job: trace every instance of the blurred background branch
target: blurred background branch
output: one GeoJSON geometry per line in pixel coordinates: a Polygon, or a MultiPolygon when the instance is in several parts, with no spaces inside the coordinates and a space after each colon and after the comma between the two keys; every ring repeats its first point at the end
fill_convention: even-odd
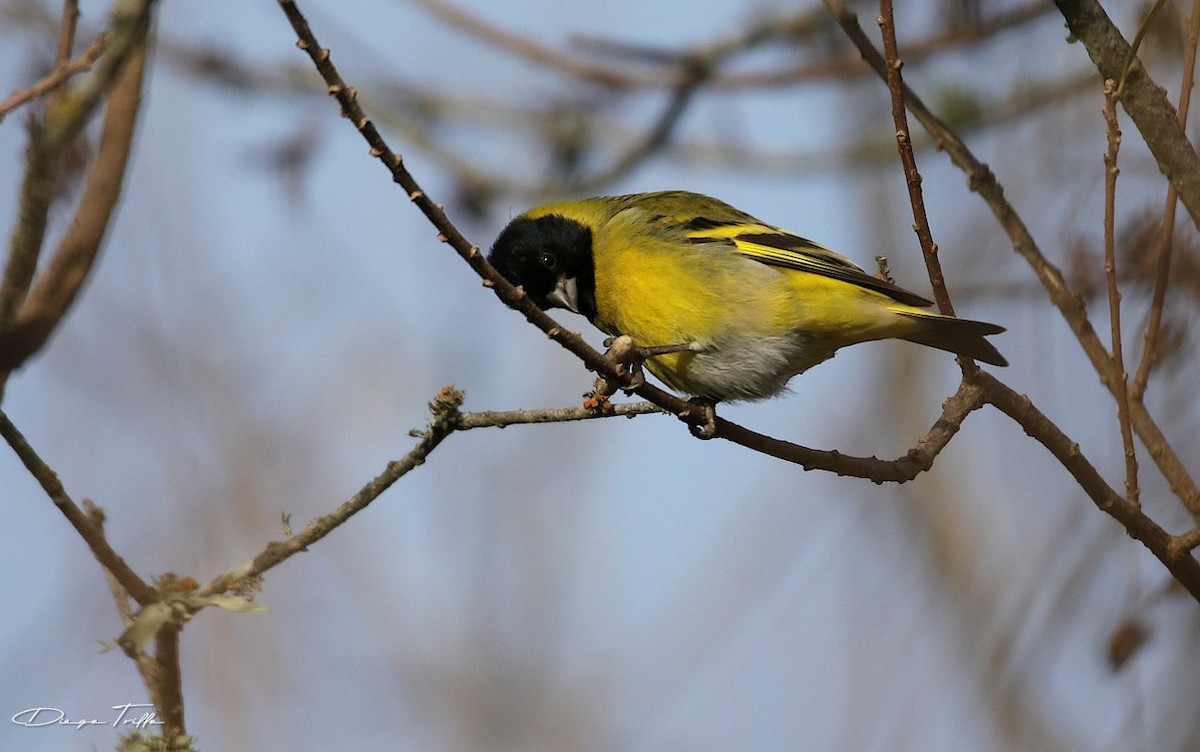
{"type": "MultiPolygon", "coordinates": [[[[52,99],[42,118],[31,121],[19,220],[13,230],[0,295],[0,397],[8,374],[44,344],[74,299],[86,277],[103,240],[114,207],[119,198],[140,102],[152,0],[123,0],[114,6],[109,42],[96,70],[63,95],[52,99]],[[109,105],[97,155],[70,231],[59,245],[36,286],[30,290],[43,244],[48,213],[58,190],[58,170],[68,145],[82,130],[92,113],[107,96],[109,105]]],[[[63,29],[74,29],[69,22],[63,29]]]]}

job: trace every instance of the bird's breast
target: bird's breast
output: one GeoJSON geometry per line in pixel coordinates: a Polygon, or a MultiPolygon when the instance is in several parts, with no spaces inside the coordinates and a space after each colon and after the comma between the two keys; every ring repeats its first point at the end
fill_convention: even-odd
{"type": "Polygon", "coordinates": [[[594,260],[597,310],[593,323],[607,333],[629,335],[637,346],[695,345],[700,351],[667,354],[649,359],[646,367],[669,386],[684,393],[722,400],[755,400],[778,394],[792,376],[830,357],[834,351],[797,322],[803,318],[788,273],[738,255],[717,245],[646,244],[635,247],[614,244],[598,247],[594,260]]]}

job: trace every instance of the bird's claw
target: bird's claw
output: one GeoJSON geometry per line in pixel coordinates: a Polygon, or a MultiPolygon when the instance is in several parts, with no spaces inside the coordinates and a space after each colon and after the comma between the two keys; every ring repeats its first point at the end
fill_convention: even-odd
{"type": "Polygon", "coordinates": [[[625,367],[630,376],[629,383],[623,387],[626,392],[632,392],[646,383],[643,368],[647,359],[661,355],[682,352],[700,352],[704,347],[696,343],[684,343],[656,346],[637,346],[627,334],[619,336],[606,338],[603,343],[607,349],[605,356],[625,367]]]}
{"type": "Polygon", "coordinates": [[[715,401],[705,398],[691,398],[688,403],[703,410],[704,421],[700,423],[688,423],[690,433],[697,438],[703,440],[708,440],[716,437],[717,433],[715,406],[715,401]]]}
{"type": "Polygon", "coordinates": [[[623,387],[624,391],[628,393],[635,391],[646,383],[646,379],[639,362],[629,369],[630,377],[629,383],[623,387]]]}
{"type": "MultiPolygon", "coordinates": [[[[642,369],[645,357],[641,352],[642,348],[638,348],[626,334],[616,337],[606,338],[603,343],[607,349],[605,356],[619,364],[626,373],[630,374],[629,383],[621,386],[627,393],[637,389],[645,383],[645,379],[642,369]]],[[[618,387],[614,385],[613,392],[618,387]]]]}

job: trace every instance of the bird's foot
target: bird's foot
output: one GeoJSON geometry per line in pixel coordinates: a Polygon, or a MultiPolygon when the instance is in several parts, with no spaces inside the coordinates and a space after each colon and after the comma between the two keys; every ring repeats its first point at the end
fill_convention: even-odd
{"type": "Polygon", "coordinates": [[[710,398],[696,397],[689,399],[689,403],[701,409],[704,415],[704,423],[689,423],[689,430],[694,437],[704,440],[713,439],[717,434],[715,405],[717,401],[710,398]]]}
{"type": "Polygon", "coordinates": [[[704,347],[695,343],[680,343],[676,344],[644,347],[635,345],[628,335],[607,338],[603,343],[607,349],[606,356],[627,368],[631,376],[630,383],[623,388],[629,393],[646,383],[643,369],[646,359],[660,355],[681,352],[700,352],[704,347]]]}

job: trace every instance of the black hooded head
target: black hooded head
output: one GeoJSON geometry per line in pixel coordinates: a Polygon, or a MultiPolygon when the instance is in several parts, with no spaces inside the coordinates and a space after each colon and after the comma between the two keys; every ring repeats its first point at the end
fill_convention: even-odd
{"type": "Polygon", "coordinates": [[[591,319],[596,313],[594,275],[592,253],[592,233],[584,224],[560,215],[552,214],[535,218],[520,217],[511,222],[498,236],[488,256],[489,262],[512,284],[522,286],[532,301],[541,308],[566,307],[554,293],[563,281],[573,281],[578,294],[578,312],[591,319]]]}

